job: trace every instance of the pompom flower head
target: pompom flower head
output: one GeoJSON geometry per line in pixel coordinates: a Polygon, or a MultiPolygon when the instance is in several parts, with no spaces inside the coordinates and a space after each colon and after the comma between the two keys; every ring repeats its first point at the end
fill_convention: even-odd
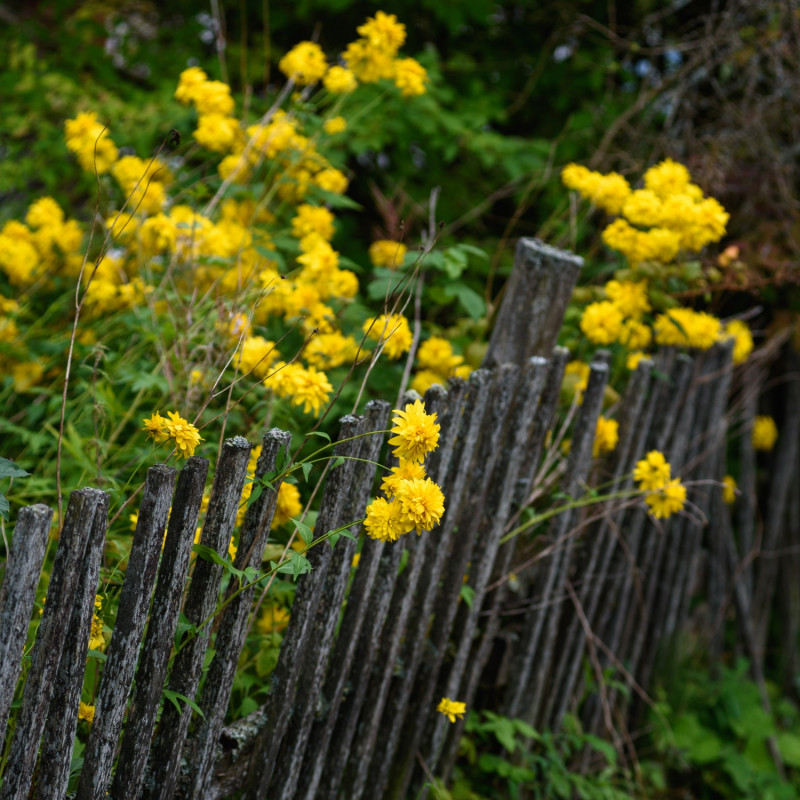
{"type": "Polygon", "coordinates": [[[765,415],[756,417],[754,423],[752,433],[752,443],[755,450],[770,451],[774,446],[778,436],[778,432],[776,424],[773,418],[765,415]]]}
{"type": "Polygon", "coordinates": [[[447,716],[451,723],[456,723],[456,718],[463,719],[466,709],[465,703],[457,701],[453,701],[448,698],[443,697],[437,707],[436,711],[446,716],[447,716]]]}
{"type": "Polygon", "coordinates": [[[395,409],[391,433],[396,435],[389,439],[389,444],[394,446],[393,454],[399,458],[415,462],[422,462],[426,454],[434,450],[438,445],[440,425],[436,423],[437,413],[427,414],[421,401],[417,400],[413,403],[407,404],[403,410],[395,409]]]}

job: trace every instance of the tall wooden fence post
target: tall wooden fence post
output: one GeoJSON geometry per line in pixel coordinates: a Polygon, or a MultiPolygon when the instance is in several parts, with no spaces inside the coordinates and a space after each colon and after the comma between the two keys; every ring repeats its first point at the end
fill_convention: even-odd
{"type": "Polygon", "coordinates": [[[521,238],[517,245],[514,264],[496,320],[483,366],[489,368],[509,362],[522,366],[534,355],[549,358],[556,342],[566,308],[583,262],[582,258],[567,251],[559,250],[537,239],[521,238]]]}

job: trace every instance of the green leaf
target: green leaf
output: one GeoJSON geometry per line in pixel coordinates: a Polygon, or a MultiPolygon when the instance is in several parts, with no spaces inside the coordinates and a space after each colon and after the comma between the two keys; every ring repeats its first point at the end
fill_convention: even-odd
{"type": "Polygon", "coordinates": [[[194,710],[202,719],[206,719],[202,710],[195,701],[177,692],[166,689],[164,688],[163,693],[166,699],[173,703],[179,714],[182,714],[183,710],[178,701],[180,701],[184,703],[194,710]]]}
{"type": "Polygon", "coordinates": [[[330,435],[323,431],[312,431],[308,436],[318,436],[323,438],[330,443],[331,439],[330,435]]]}
{"type": "Polygon", "coordinates": [[[461,283],[458,283],[444,287],[444,291],[447,296],[457,299],[462,307],[473,320],[477,320],[486,314],[486,308],[484,300],[477,292],[461,283]]]}
{"type": "Polygon", "coordinates": [[[9,514],[10,508],[8,500],[4,494],[0,493],[0,514],[5,520],[9,520],[9,514]]]}
{"type": "Polygon", "coordinates": [[[298,521],[294,523],[300,537],[307,546],[312,542],[313,538],[313,532],[311,528],[303,522],[298,521]]]}
{"type": "Polygon", "coordinates": [[[474,588],[465,583],[461,587],[459,592],[459,596],[464,602],[468,608],[472,609],[475,592],[474,588]]]}
{"type": "Polygon", "coordinates": [[[777,745],[781,755],[782,760],[791,767],[800,768],[800,736],[794,733],[782,731],[776,734],[777,745]]]}
{"type": "Polygon", "coordinates": [[[87,653],[87,659],[92,659],[100,661],[105,662],[107,658],[106,654],[101,651],[90,649],[87,653]]]}
{"type": "Polygon", "coordinates": [[[334,460],[334,461],[331,466],[332,469],[341,466],[345,461],[344,457],[340,456],[334,460]]]}
{"type": "Polygon", "coordinates": [[[305,481],[308,482],[310,473],[313,466],[310,462],[303,462],[299,465],[303,473],[305,481]]]}
{"type": "Polygon", "coordinates": [[[19,467],[16,463],[5,458],[0,457],[0,478],[11,477],[9,478],[24,477],[31,474],[19,467]]]}

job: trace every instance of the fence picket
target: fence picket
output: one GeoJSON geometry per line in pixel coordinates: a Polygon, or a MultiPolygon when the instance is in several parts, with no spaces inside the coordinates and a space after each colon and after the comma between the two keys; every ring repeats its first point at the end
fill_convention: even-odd
{"type": "Polygon", "coordinates": [[[20,509],[16,525],[15,534],[8,554],[0,590],[0,729],[5,731],[17,682],[22,666],[22,654],[45,554],[53,511],[42,503],[20,509]]]}
{"type": "Polygon", "coordinates": [[[143,647],[110,795],[115,798],[137,797],[140,791],[148,754],[151,744],[179,614],[208,468],[208,460],[193,456],[187,461],[178,478],[153,600],[151,617],[143,647]]]}
{"type": "Polygon", "coordinates": [[[22,799],[28,797],[47,713],[68,627],[62,621],[71,619],[76,589],[80,579],[84,554],[93,529],[96,511],[102,501],[103,493],[94,489],[83,489],[71,493],[51,574],[47,598],[31,656],[31,663],[26,679],[21,706],[0,792],[2,800],[22,799]]]}
{"type": "MultiPolygon", "coordinates": [[[[238,436],[225,441],[216,469],[200,542],[222,556],[226,556],[234,527],[252,445],[246,439],[238,436]]],[[[191,710],[185,705],[181,712],[170,702],[163,707],[142,789],[142,797],[148,800],[170,800],[177,788],[183,750],[192,716],[191,710]]],[[[175,657],[168,685],[168,690],[193,700],[199,684],[210,635],[210,626],[205,625],[193,634],[184,634],[181,648],[175,657]]],[[[190,625],[199,626],[211,616],[217,603],[224,568],[220,565],[198,558],[195,563],[184,607],[184,616],[190,625]]]]}
{"type": "Polygon", "coordinates": [[[41,747],[40,767],[36,782],[36,800],[59,800],[65,796],[68,784],[82,688],[87,662],[87,656],[106,531],[109,499],[105,493],[101,493],[95,512],[78,587],[55,682],[41,747]]]}

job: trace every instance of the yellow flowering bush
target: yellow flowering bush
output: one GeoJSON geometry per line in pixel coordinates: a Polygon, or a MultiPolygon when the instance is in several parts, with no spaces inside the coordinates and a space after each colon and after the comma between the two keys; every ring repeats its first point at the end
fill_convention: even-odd
{"type": "Polygon", "coordinates": [[[680,478],[671,478],[671,468],[661,451],[651,451],[636,464],[633,475],[639,489],[645,492],[645,502],[654,518],[659,519],[665,519],[682,510],[686,500],[686,488],[681,482],[680,478]]]}

